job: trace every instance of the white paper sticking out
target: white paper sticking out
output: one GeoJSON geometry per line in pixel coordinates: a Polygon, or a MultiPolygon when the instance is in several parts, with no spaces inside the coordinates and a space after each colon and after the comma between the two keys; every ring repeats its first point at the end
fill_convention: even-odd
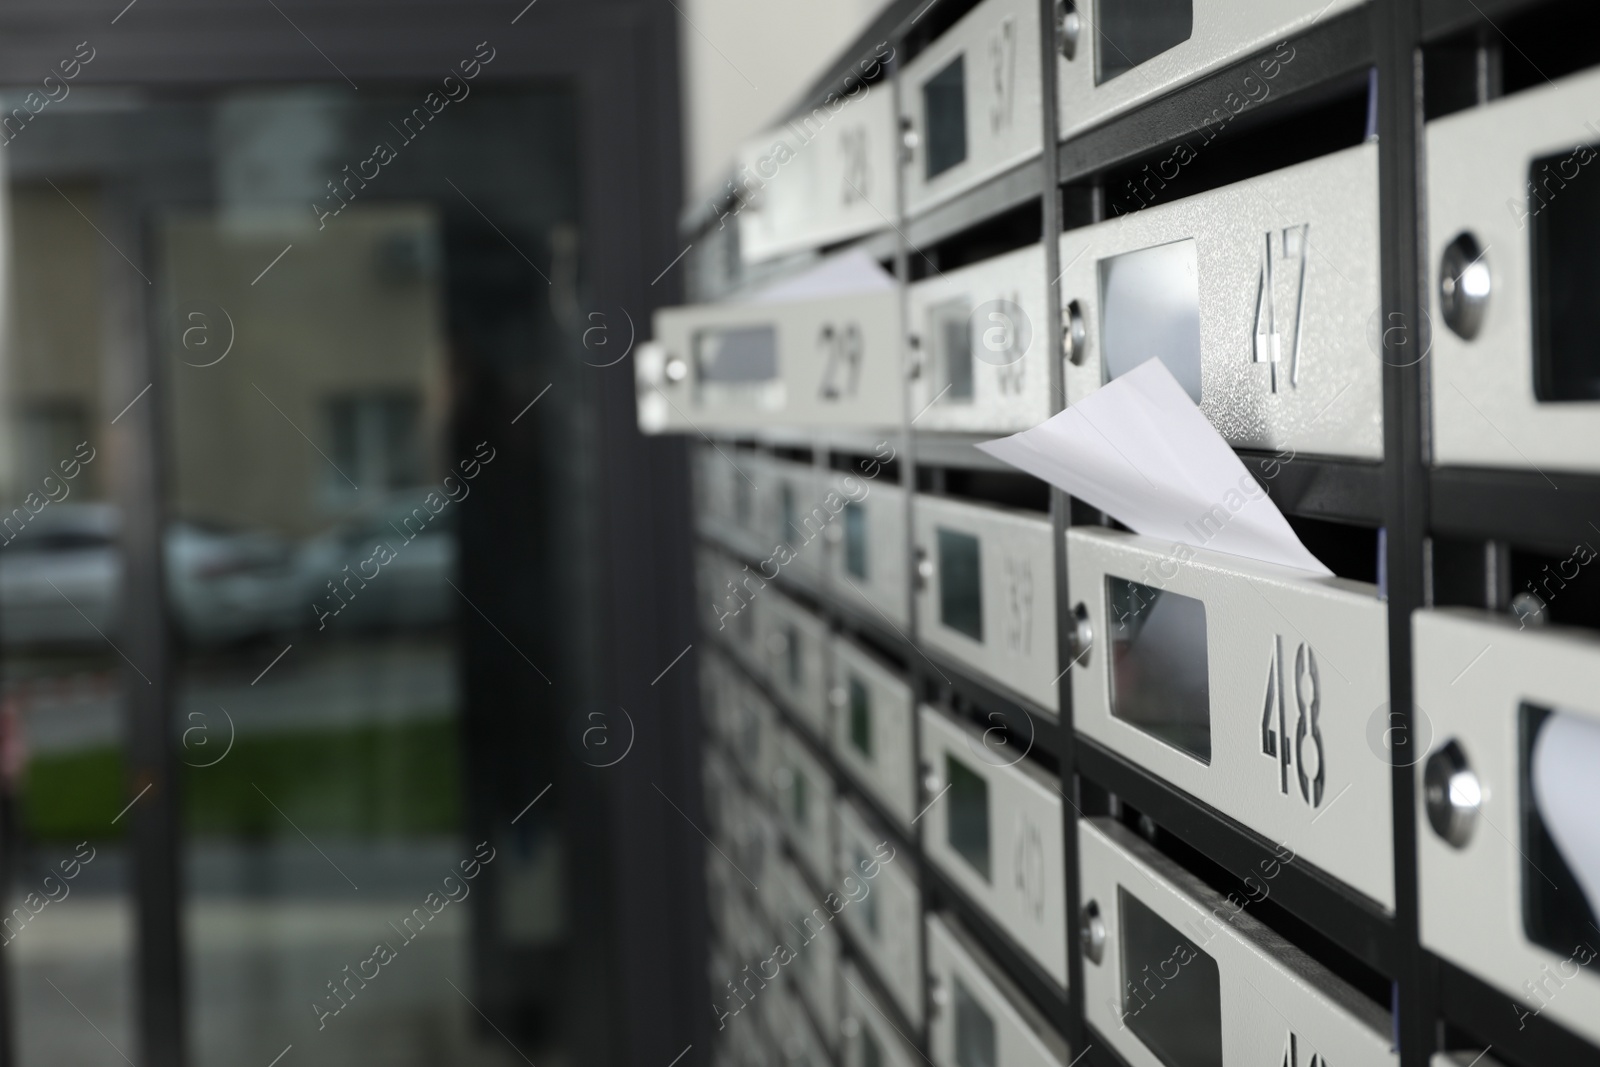
{"type": "Polygon", "coordinates": [[[1534,797],[1540,816],[1593,911],[1600,912],[1600,821],[1595,818],[1600,806],[1600,723],[1579,715],[1557,709],[1546,720],[1538,733],[1531,759],[1534,797]]]}
{"type": "Polygon", "coordinates": [[[1151,358],[1035,428],[1001,439],[980,444],[976,447],[1087,502],[1140,534],[1327,575],[1333,573],[1306,549],[1273,502],[1159,359],[1151,358]]]}
{"type": "Polygon", "coordinates": [[[879,291],[891,291],[897,286],[894,276],[887,272],[864,250],[856,249],[828,259],[799,275],[785,279],[754,292],[740,302],[750,304],[768,304],[841,297],[879,291]]]}

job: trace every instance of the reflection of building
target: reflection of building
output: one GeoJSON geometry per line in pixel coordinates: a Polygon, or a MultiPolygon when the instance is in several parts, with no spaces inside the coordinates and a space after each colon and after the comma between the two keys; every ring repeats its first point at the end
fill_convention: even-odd
{"type": "MultiPolygon", "coordinates": [[[[177,517],[265,527],[286,535],[303,537],[366,503],[376,504],[390,491],[430,482],[440,463],[445,364],[436,216],[426,204],[353,204],[320,233],[308,225],[234,227],[210,213],[170,214],[159,226],[154,269],[144,268],[160,288],[160,316],[153,332],[165,349],[170,401],[168,446],[177,517]],[[314,247],[315,255],[288,253],[263,275],[263,269],[295,243],[314,247]]],[[[15,418],[1,492],[14,501],[127,401],[105,396],[100,386],[99,276],[105,264],[103,243],[72,205],[95,217],[96,196],[91,188],[63,188],[74,204],[46,184],[13,190],[15,236],[11,350],[4,387],[15,418]]]]}
{"type": "Polygon", "coordinates": [[[437,224],[432,209],[421,204],[353,204],[324,230],[234,231],[207,213],[169,217],[161,231],[162,276],[169,308],[174,439],[170,440],[177,514],[198,519],[226,516],[296,535],[312,531],[360,502],[431,479],[438,464],[444,389],[444,352],[437,224]],[[184,348],[181,328],[201,323],[211,334],[201,356],[184,348]],[[315,253],[290,263],[293,248],[263,277],[258,273],[295,241],[315,242],[315,253]],[[208,368],[183,365],[213,361],[231,330],[234,345],[224,361],[208,368]]]}
{"type": "MultiPolygon", "coordinates": [[[[43,479],[89,435],[103,404],[99,388],[100,375],[103,244],[73,205],[94,219],[100,213],[94,188],[59,182],[60,192],[46,184],[12,185],[8,213],[12,234],[9,327],[1,408],[12,420],[0,435],[0,499],[13,504],[39,487],[43,479]]],[[[92,470],[74,485],[75,493],[91,497],[103,483],[101,471],[92,470]]]]}

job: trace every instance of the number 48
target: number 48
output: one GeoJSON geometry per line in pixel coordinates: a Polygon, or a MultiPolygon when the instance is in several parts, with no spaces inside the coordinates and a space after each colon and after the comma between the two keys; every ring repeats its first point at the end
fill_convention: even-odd
{"type": "Polygon", "coordinates": [[[1289,727],[1288,687],[1285,683],[1283,642],[1281,636],[1274,635],[1267,680],[1261,728],[1263,753],[1278,763],[1281,793],[1289,794],[1289,765],[1296,765],[1299,789],[1304,801],[1314,807],[1320,806],[1324,791],[1325,775],[1324,751],[1319,722],[1321,689],[1315,652],[1307,643],[1301,643],[1295,652],[1292,679],[1293,697],[1298,713],[1291,743],[1289,727]]]}

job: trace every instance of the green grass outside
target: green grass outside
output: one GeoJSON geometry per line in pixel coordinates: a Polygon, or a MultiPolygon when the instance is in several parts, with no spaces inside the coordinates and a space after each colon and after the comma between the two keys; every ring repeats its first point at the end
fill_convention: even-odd
{"type": "MultiPolygon", "coordinates": [[[[191,834],[259,838],[297,836],[290,819],[304,832],[363,837],[414,837],[456,832],[461,814],[457,732],[453,720],[439,719],[392,725],[369,725],[338,731],[299,731],[237,738],[230,753],[213,767],[183,767],[185,827],[191,834]]],[[[70,752],[41,754],[30,759],[21,794],[21,819],[27,833],[35,840],[73,841],[120,838],[129,821],[110,823],[129,801],[120,749],[112,745],[70,752]]]]}

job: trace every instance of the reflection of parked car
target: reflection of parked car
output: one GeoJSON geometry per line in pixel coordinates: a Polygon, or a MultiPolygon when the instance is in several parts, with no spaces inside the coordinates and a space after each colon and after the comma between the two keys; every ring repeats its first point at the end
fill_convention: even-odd
{"type": "MultiPolygon", "coordinates": [[[[107,504],[52,504],[39,513],[11,541],[0,544],[0,640],[8,644],[80,644],[100,641],[95,629],[110,635],[116,624],[121,586],[121,560],[116,544],[119,517],[114,506],[107,504]]],[[[286,628],[302,621],[289,548],[276,535],[262,531],[233,531],[180,519],[168,525],[165,538],[166,579],[177,624],[189,641],[208,644],[224,643],[286,628]]]]}
{"type": "Polygon", "coordinates": [[[331,613],[322,621],[327,628],[415,627],[442,624],[452,616],[454,594],[447,584],[456,567],[455,504],[447,504],[438,515],[392,502],[388,507],[353,518],[304,543],[297,565],[303,591],[305,622],[313,622],[323,612],[331,613]],[[421,525],[420,516],[429,516],[426,526],[421,525]],[[375,551],[381,544],[388,552],[375,551]]]}

